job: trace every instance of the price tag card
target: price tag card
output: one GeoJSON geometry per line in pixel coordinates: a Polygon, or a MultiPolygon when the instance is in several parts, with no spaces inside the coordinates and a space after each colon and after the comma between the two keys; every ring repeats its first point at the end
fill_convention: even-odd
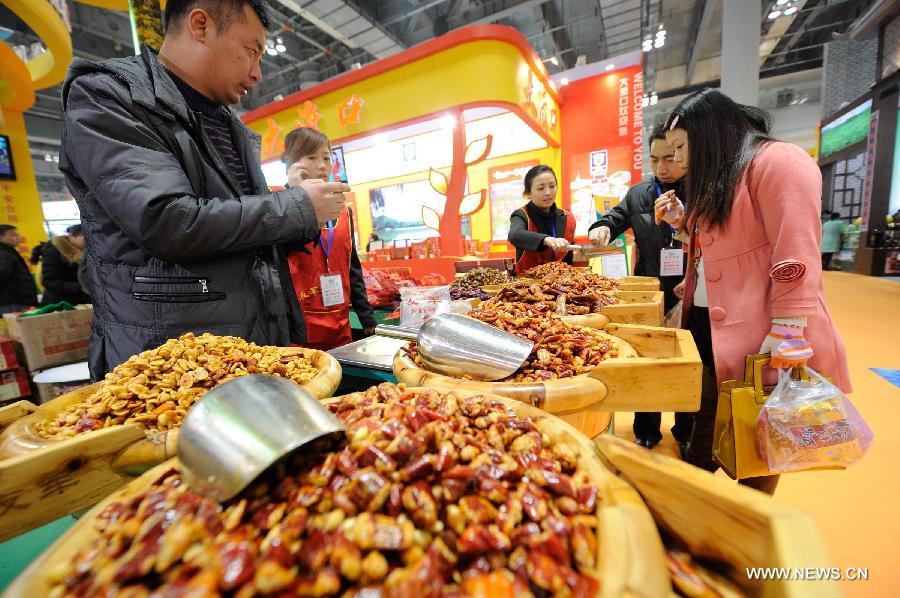
{"type": "Polygon", "coordinates": [[[614,279],[619,279],[628,275],[626,259],[624,253],[613,253],[600,256],[602,272],[603,276],[614,279]]]}
{"type": "Polygon", "coordinates": [[[660,264],[660,276],[680,276],[684,274],[684,251],[680,248],[661,249],[660,264]]]}
{"type": "Polygon", "coordinates": [[[322,295],[323,306],[328,307],[345,304],[343,282],[340,274],[330,274],[320,276],[320,283],[322,295]]]}

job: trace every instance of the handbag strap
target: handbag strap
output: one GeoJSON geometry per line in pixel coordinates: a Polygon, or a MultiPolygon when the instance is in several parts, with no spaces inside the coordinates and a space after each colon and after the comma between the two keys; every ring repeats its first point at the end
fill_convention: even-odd
{"type": "MultiPolygon", "coordinates": [[[[745,384],[753,386],[755,397],[757,404],[761,405],[765,404],[767,397],[766,398],[763,382],[763,368],[771,364],[771,359],[769,354],[757,354],[755,355],[747,355],[745,363],[745,384]]],[[[793,368],[791,372],[791,377],[796,380],[800,380],[809,381],[809,376],[805,368],[793,368]]]]}

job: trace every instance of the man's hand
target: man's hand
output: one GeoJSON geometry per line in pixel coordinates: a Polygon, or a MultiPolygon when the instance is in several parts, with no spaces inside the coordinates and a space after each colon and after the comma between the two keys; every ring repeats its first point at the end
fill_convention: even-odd
{"type": "Polygon", "coordinates": [[[309,173],[298,161],[289,166],[287,171],[288,175],[288,184],[292,187],[296,187],[301,186],[301,182],[309,178],[309,173]]]}
{"type": "Polygon", "coordinates": [[[338,182],[327,182],[320,179],[305,179],[299,185],[306,193],[315,210],[319,226],[324,226],[328,221],[338,219],[344,206],[344,198],[343,193],[350,191],[349,185],[338,182]]]}
{"type": "Polygon", "coordinates": [[[599,226],[589,231],[589,241],[595,245],[605,246],[609,244],[610,240],[611,232],[609,228],[605,226],[599,226]]]}
{"type": "Polygon", "coordinates": [[[683,279],[679,284],[675,286],[673,290],[675,295],[678,299],[683,300],[684,298],[685,286],[685,282],[683,279]]]}
{"type": "Polygon", "coordinates": [[[556,252],[567,252],[570,245],[569,241],[563,238],[557,238],[548,236],[544,239],[543,244],[556,252]]]}

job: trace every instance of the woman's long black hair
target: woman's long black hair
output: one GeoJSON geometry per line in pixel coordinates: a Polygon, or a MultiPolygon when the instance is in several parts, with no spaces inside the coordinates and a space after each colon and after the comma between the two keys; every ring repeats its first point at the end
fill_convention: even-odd
{"type": "Polygon", "coordinates": [[[685,225],[691,227],[698,221],[709,227],[722,227],[730,215],[738,183],[764,143],[773,140],[769,135],[771,116],[762,109],[739,104],[717,90],[706,88],[685,98],[671,112],[666,123],[666,131],[676,128],[685,129],[688,138],[689,160],[685,186],[685,225]]]}

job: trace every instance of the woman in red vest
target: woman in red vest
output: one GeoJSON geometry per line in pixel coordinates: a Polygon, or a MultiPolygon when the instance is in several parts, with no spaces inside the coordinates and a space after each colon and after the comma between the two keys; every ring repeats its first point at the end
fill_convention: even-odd
{"type": "Polygon", "coordinates": [[[527,172],[524,181],[524,197],[530,201],[512,214],[508,240],[516,249],[516,272],[521,275],[525,271],[536,266],[553,261],[563,261],[572,264],[572,256],[568,248],[575,240],[575,219],[569,211],[556,207],[555,202],[558,187],[556,175],[548,165],[540,165],[532,168],[527,172]]]}
{"type": "MultiPolygon", "coordinates": [[[[346,206],[337,220],[327,223],[321,232],[319,240],[301,247],[296,247],[288,253],[288,262],[293,283],[307,326],[307,346],[315,349],[328,350],[352,342],[350,319],[350,305],[356,310],[366,335],[372,335],[377,324],[373,309],[368,301],[360,261],[355,247],[352,212],[346,206]]],[[[282,159],[288,168],[288,185],[297,187],[303,179],[328,179],[332,173],[332,154],[328,137],[313,129],[304,127],[290,132],[285,139],[285,149],[282,159]]]]}

